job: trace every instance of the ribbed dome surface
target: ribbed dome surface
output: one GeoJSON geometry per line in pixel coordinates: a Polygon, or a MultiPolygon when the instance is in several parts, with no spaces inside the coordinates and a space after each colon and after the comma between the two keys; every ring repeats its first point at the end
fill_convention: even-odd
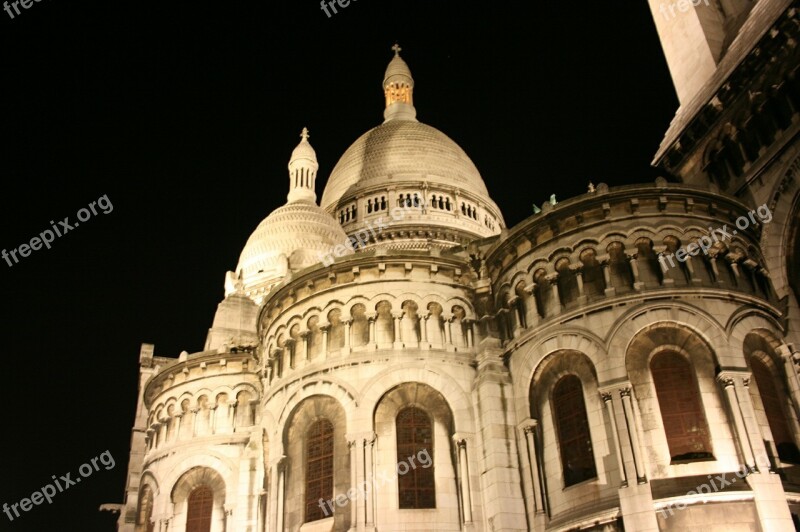
{"type": "Polygon", "coordinates": [[[288,259],[288,268],[295,271],[320,263],[321,257],[331,253],[334,247],[345,243],[347,237],[341,226],[327,213],[315,204],[308,202],[292,202],[277,209],[259,224],[248,240],[240,256],[237,273],[241,272],[245,289],[261,283],[280,280],[286,273],[284,261],[281,254],[288,259]]]}
{"type": "Polygon", "coordinates": [[[340,159],[331,174],[322,197],[321,206],[326,209],[337,203],[342,197],[366,187],[402,179],[423,179],[429,183],[435,183],[451,187],[455,186],[483,197],[487,202],[491,203],[487,189],[476,167],[464,151],[444,133],[432,127],[413,120],[391,120],[365,133],[350,146],[340,159]]]}

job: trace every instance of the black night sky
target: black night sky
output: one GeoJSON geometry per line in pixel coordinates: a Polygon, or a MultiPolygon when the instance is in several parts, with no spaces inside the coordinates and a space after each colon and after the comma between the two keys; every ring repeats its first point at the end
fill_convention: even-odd
{"type": "Polygon", "coordinates": [[[122,502],[137,389],[139,345],[153,342],[160,357],[201,350],[222,292],[225,272],[234,269],[243,245],[260,220],[284,203],[289,184],[286,164],[306,125],[319,158],[318,197],[338,157],[360,134],[383,121],[382,76],[397,40],[417,82],[414,97],[419,119],[447,133],[471,156],[510,226],[522,221],[554,192],[561,200],[585,192],[589,180],[616,185],[653,180],[659,174],[648,165],[678,105],[646,2],[484,2],[355,0],[328,19],[317,0],[205,3],[37,0],[13,18],[0,11],[0,125],[4,134],[0,159],[0,250],[16,249],[66,217],[74,224],[78,210],[106,194],[114,211],[97,215],[15,264],[0,260],[2,344],[2,437],[0,503],[15,504],[51,481],[108,450],[117,462],[113,469],[104,469],[11,521],[0,512],[0,530],[113,531],[116,515],[96,511],[101,503],[122,502]]]}

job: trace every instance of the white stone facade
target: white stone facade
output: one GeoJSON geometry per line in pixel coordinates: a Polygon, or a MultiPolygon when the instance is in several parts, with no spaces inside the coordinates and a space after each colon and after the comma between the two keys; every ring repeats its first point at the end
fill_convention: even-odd
{"type": "Polygon", "coordinates": [[[800,141],[787,141],[765,167],[751,196],[739,195],[686,169],[682,184],[656,183],[612,188],[602,184],[507,228],[472,161],[444,134],[416,121],[411,74],[397,50],[386,75],[386,122],[357,141],[331,176],[320,208],[312,191],[318,165],[305,133],[291,160],[289,203],[259,225],[226,283],[226,299],[220,304],[204,350],[175,359],[154,356],[150,344],[142,347],[140,388],[121,531],[425,531],[710,530],[791,530],[800,510],[800,472],[786,450],[800,443],[797,302],[791,265],[800,192],[795,177],[800,141]],[[401,469],[408,429],[397,420],[409,407],[424,414],[415,435],[424,435],[430,490],[408,491],[401,469]],[[662,258],[747,214],[764,199],[773,216],[671,267],[662,258]],[[678,430],[661,380],[663,360],[690,368],[689,378],[675,384],[699,405],[691,428],[678,430]],[[387,223],[327,265],[311,260],[381,217],[387,223]],[[333,501],[325,515],[307,518],[317,469],[330,472],[323,490],[333,501]],[[211,520],[187,526],[190,503],[204,489],[211,520]],[[724,489],[697,490],[720,474],[732,478],[744,466],[749,472],[724,489]],[[317,429],[326,449],[315,456],[317,429]],[[684,440],[696,451],[675,455],[684,440]]]}

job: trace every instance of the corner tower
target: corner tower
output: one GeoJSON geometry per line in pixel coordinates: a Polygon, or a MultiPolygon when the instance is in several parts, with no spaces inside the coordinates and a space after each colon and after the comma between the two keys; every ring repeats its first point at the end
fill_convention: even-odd
{"type": "Polygon", "coordinates": [[[727,0],[723,2],[716,0],[649,0],[650,6],[679,100],[683,105],[693,98],[713,75],[755,3],[751,0],[727,0]]]}

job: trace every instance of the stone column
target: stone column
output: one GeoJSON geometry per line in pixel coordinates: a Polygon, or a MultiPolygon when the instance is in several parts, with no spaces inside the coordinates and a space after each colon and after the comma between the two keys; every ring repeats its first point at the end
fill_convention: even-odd
{"type": "Polygon", "coordinates": [[[763,279],[763,285],[758,285],[758,288],[763,290],[766,299],[770,301],[776,301],[778,298],[776,293],[774,287],[769,271],[764,268],[759,268],[757,271],[758,275],[763,279]]]}
{"type": "Polygon", "coordinates": [[[473,334],[474,320],[468,319],[464,320],[465,325],[467,348],[474,348],[474,338],[473,334]]]}
{"type": "Polygon", "coordinates": [[[227,421],[227,425],[230,433],[234,431],[234,425],[236,409],[238,403],[237,399],[234,397],[229,399],[227,404],[228,410],[227,421]]]}
{"type": "Polygon", "coordinates": [[[192,412],[193,423],[192,421],[192,437],[198,436],[197,435],[197,427],[198,413],[200,410],[200,408],[193,408],[189,410],[192,412]]]}
{"type": "Polygon", "coordinates": [[[286,456],[282,456],[272,462],[270,485],[270,510],[268,513],[269,530],[282,532],[284,528],[285,494],[285,470],[287,462],[286,456]]]}
{"type": "Polygon", "coordinates": [[[471,525],[473,520],[472,515],[471,488],[469,473],[467,450],[467,440],[463,435],[455,434],[453,438],[458,450],[458,457],[461,504],[464,525],[471,525]]]}
{"type": "Polygon", "coordinates": [[[277,493],[278,497],[276,530],[284,530],[285,497],[285,467],[280,466],[278,474],[278,478],[277,493]]]}
{"type": "Polygon", "coordinates": [[[749,385],[751,377],[749,372],[742,375],[740,379],[736,379],[735,386],[736,392],[742,411],[743,417],[750,439],[756,465],[760,467],[764,471],[770,471],[775,472],[779,466],[779,458],[776,445],[773,439],[768,441],[770,449],[767,449],[767,440],[765,439],[757,419],[754,407],[751,399],[749,385]]]}
{"type": "Polygon", "coordinates": [[[744,273],[750,281],[753,288],[753,293],[756,294],[759,290],[758,279],[757,281],[756,273],[759,266],[756,262],[751,259],[747,258],[742,261],[742,265],[745,271],[744,273]]]}
{"type": "Polygon", "coordinates": [[[268,499],[268,490],[262,489],[259,493],[257,505],[256,528],[256,532],[266,532],[268,525],[265,519],[267,511],[266,508],[269,504],[268,499]]]}
{"type": "MultiPolygon", "coordinates": [[[[350,449],[351,486],[353,493],[357,493],[358,477],[357,479],[358,461],[358,454],[360,439],[353,436],[347,435],[349,449],[350,449]]],[[[351,513],[351,530],[358,528],[358,497],[356,497],[349,502],[351,513]]]]}
{"type": "Polygon", "coordinates": [[[320,324],[320,329],[322,333],[321,358],[322,362],[326,360],[328,356],[328,335],[331,327],[329,323],[320,324]]]}
{"type": "Polygon", "coordinates": [[[270,352],[270,357],[268,361],[268,365],[272,368],[271,375],[270,384],[272,381],[272,379],[276,379],[281,377],[282,369],[281,365],[282,363],[282,350],[279,348],[275,348],[270,352]]]}
{"type": "Polygon", "coordinates": [[[209,407],[209,434],[216,434],[217,424],[217,413],[218,404],[215,404],[209,407]]]}
{"type": "MultiPolygon", "coordinates": [[[[173,441],[180,441],[181,428],[184,421],[184,412],[180,412],[174,415],[174,422],[175,426],[174,431],[173,441]]],[[[178,406],[180,405],[175,405],[178,406]]]]}
{"type": "Polygon", "coordinates": [[[717,253],[714,252],[714,250],[709,250],[709,255],[708,255],[714,279],[713,278],[713,283],[724,287],[724,281],[720,279],[720,275],[717,262],[717,253]]]}
{"type": "Polygon", "coordinates": [[[402,349],[403,345],[401,329],[401,320],[404,312],[393,312],[392,314],[394,326],[394,336],[393,349],[402,349]]]}
{"type": "Polygon", "coordinates": [[[563,308],[561,302],[559,294],[558,285],[558,281],[559,273],[554,273],[546,275],[545,279],[550,283],[552,292],[554,314],[560,314],[563,308]]]}
{"type": "Polygon", "coordinates": [[[734,275],[735,281],[738,288],[742,286],[741,274],[737,260],[738,258],[729,253],[725,258],[729,263],[734,275]]]}
{"type": "Polygon", "coordinates": [[[633,286],[634,290],[640,291],[644,288],[644,283],[640,281],[638,266],[638,253],[634,253],[626,256],[629,262],[633,276],[634,282],[633,286]]]}
{"type": "Polygon", "coordinates": [[[690,283],[696,285],[702,284],[702,280],[695,275],[695,267],[693,263],[693,256],[687,256],[685,262],[687,269],[689,273],[690,283]]]}
{"type": "Polygon", "coordinates": [[[377,313],[371,312],[373,313],[367,313],[366,316],[368,321],[369,335],[368,343],[367,348],[371,350],[377,349],[376,334],[376,325],[377,313]]]}
{"type": "Polygon", "coordinates": [[[168,443],[167,440],[168,417],[163,417],[159,419],[159,435],[158,440],[161,445],[168,443]]]}
{"type": "Polygon", "coordinates": [[[454,351],[454,345],[453,347],[452,337],[451,324],[452,316],[443,316],[444,340],[444,348],[449,351],[454,351]]]}
{"type": "Polygon", "coordinates": [[[584,281],[583,274],[583,268],[582,264],[577,264],[573,265],[570,265],[569,269],[574,272],[576,279],[578,290],[578,298],[577,300],[579,305],[587,304],[588,298],[585,293],[584,281]]]}
{"type": "Polygon", "coordinates": [[[618,450],[617,459],[621,469],[620,477],[621,483],[617,492],[625,529],[630,530],[658,532],[659,528],[653,504],[653,496],[650,483],[646,479],[646,466],[640,440],[641,433],[636,415],[632,386],[628,381],[601,386],[598,390],[605,404],[606,411],[611,417],[611,427],[614,434],[614,441],[618,450]],[[631,481],[638,477],[639,481],[631,481]]]}
{"type": "Polygon", "coordinates": [[[729,409],[733,418],[735,431],[740,450],[743,456],[745,465],[751,468],[756,466],[752,449],[744,421],[739,401],[736,394],[734,375],[730,372],[721,372],[717,377],[718,382],[723,386],[729,409]]]}
{"type": "Polygon", "coordinates": [[[533,494],[534,506],[534,514],[543,514],[545,510],[543,489],[540,477],[540,472],[536,439],[536,432],[538,424],[538,420],[532,419],[528,419],[520,426],[524,434],[527,447],[527,455],[530,471],[531,489],[533,494]]]}
{"type": "Polygon", "coordinates": [[[612,285],[610,270],[610,258],[607,254],[597,258],[598,262],[600,263],[604,278],[605,289],[604,290],[604,295],[607,297],[614,297],[616,294],[616,289],[612,285]]]}
{"type": "Polygon", "coordinates": [[[510,310],[514,313],[515,319],[515,326],[513,332],[514,339],[521,336],[524,330],[526,316],[522,312],[520,304],[520,298],[517,294],[508,298],[507,303],[510,310]]]}
{"type": "Polygon", "coordinates": [[[389,212],[397,205],[397,194],[396,187],[389,187],[387,190],[387,207],[386,211],[389,212]]]}
{"type": "Polygon", "coordinates": [[[524,292],[528,295],[528,299],[531,304],[526,306],[526,327],[534,327],[538,325],[540,318],[540,313],[535,295],[536,283],[532,283],[525,287],[524,292]]]}
{"type": "Polygon", "coordinates": [[[367,491],[365,496],[366,510],[366,528],[368,531],[375,530],[375,521],[374,517],[375,511],[375,498],[373,477],[374,457],[374,446],[376,439],[376,435],[374,432],[368,434],[364,441],[365,467],[365,480],[364,485],[367,491]]]}
{"type": "Polygon", "coordinates": [[[225,504],[223,508],[224,514],[223,526],[223,530],[228,530],[233,528],[234,520],[233,516],[234,510],[234,506],[230,504],[225,504]]]}
{"type": "Polygon", "coordinates": [[[724,387],[726,398],[733,416],[738,441],[745,457],[745,464],[751,473],[746,478],[747,484],[752,488],[756,510],[761,530],[792,530],[793,526],[791,514],[786,503],[787,497],[779,475],[768,470],[770,466],[761,435],[754,418],[746,382],[749,378],[749,372],[744,370],[734,371],[721,371],[717,378],[724,387]],[[748,418],[757,432],[748,434],[748,418]],[[744,394],[748,394],[747,401],[744,394]]]}
{"type": "Polygon", "coordinates": [[[630,436],[636,474],[638,483],[645,483],[647,482],[644,464],[644,455],[641,447],[638,428],[631,398],[632,388],[627,386],[620,389],[620,394],[622,401],[626,422],[630,436]]]}
{"type": "Polygon", "coordinates": [[[606,392],[602,392],[601,397],[603,401],[611,423],[613,441],[615,446],[617,459],[621,481],[621,487],[626,487],[628,484],[622,453],[613,402],[613,397],[611,393],[606,392]]]}
{"type": "Polygon", "coordinates": [[[308,361],[308,357],[309,349],[308,351],[309,338],[311,331],[306,330],[300,333],[301,341],[302,342],[300,354],[300,360],[304,361],[308,361]]]}
{"type": "Polygon", "coordinates": [[[420,345],[420,349],[425,350],[430,350],[430,344],[427,339],[427,322],[431,314],[425,313],[427,314],[419,314],[420,324],[420,338],[421,336],[420,345]]]}
{"type": "Polygon", "coordinates": [[[295,365],[295,357],[296,341],[291,338],[285,340],[284,349],[283,348],[284,356],[284,363],[283,370],[288,369],[294,369],[295,365]]]}
{"type": "Polygon", "coordinates": [[[342,324],[344,325],[344,345],[342,349],[342,355],[346,355],[350,354],[351,348],[350,346],[351,344],[350,332],[352,319],[348,319],[346,320],[342,320],[342,324]]]}

